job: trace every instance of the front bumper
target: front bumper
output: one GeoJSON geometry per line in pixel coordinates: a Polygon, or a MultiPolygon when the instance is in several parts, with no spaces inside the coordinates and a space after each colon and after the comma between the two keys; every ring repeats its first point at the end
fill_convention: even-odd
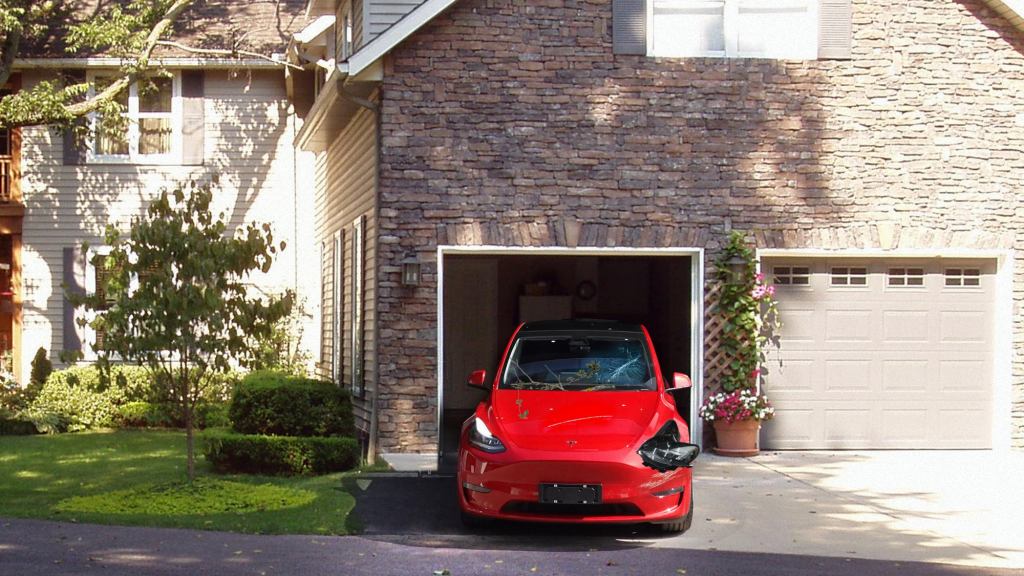
{"type": "Polygon", "coordinates": [[[692,480],[691,468],[681,468],[663,473],[644,466],[639,456],[632,452],[560,454],[514,451],[497,454],[488,454],[464,445],[459,454],[458,480],[460,505],[464,511],[477,516],[526,521],[605,523],[665,522],[679,519],[689,510],[692,480]],[[572,505],[540,504],[540,483],[598,484],[602,485],[602,504],[572,505]]]}

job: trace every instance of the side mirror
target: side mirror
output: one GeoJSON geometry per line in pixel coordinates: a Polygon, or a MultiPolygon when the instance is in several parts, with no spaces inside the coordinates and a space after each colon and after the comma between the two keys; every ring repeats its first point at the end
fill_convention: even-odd
{"type": "Polygon", "coordinates": [[[470,374],[467,382],[469,386],[486,390],[489,388],[485,385],[487,375],[486,370],[476,370],[470,374]]]}
{"type": "Polygon", "coordinates": [[[673,389],[688,389],[692,387],[692,382],[688,375],[681,373],[677,372],[673,374],[673,389]]]}

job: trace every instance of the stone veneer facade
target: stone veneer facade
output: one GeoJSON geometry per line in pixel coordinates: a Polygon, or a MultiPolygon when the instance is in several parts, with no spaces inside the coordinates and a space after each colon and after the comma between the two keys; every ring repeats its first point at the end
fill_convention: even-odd
{"type": "MultiPolygon", "coordinates": [[[[1018,200],[1024,168],[1024,35],[977,0],[855,0],[852,60],[669,59],[612,54],[610,0],[462,0],[392,52],[387,59],[381,107],[379,298],[380,442],[382,452],[436,450],[436,245],[451,245],[705,247],[710,261],[730,229],[751,230],[760,247],[1015,250],[1018,261],[1024,248],[1024,208],[1018,200]],[[413,249],[425,263],[422,284],[413,290],[399,285],[400,261],[413,249]]],[[[1024,447],[1024,320],[1017,311],[1024,294],[1024,273],[1014,268],[1013,445],[1024,447]]]]}

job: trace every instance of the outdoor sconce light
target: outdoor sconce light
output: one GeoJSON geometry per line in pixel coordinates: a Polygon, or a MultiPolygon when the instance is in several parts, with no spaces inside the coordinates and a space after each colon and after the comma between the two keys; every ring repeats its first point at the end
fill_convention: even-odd
{"type": "Polygon", "coordinates": [[[421,265],[418,259],[414,254],[410,254],[409,256],[402,260],[401,264],[402,278],[402,285],[407,286],[419,286],[421,277],[421,265]]]}
{"type": "Polygon", "coordinates": [[[734,255],[724,262],[729,274],[728,283],[734,285],[739,285],[743,283],[749,265],[747,260],[738,255],[734,255]]]}

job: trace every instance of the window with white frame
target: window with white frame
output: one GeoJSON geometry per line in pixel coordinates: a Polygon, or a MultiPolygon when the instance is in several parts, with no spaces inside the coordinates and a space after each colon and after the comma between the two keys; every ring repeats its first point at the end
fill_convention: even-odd
{"type": "MultiPolygon", "coordinates": [[[[107,295],[109,279],[115,271],[108,267],[107,257],[111,251],[110,246],[100,246],[89,249],[86,254],[86,265],[85,275],[86,289],[90,294],[100,297],[106,304],[100,310],[107,310],[113,303],[113,299],[107,295]]],[[[86,312],[85,336],[91,347],[91,354],[86,355],[88,359],[94,357],[95,353],[104,350],[105,334],[103,330],[92,329],[91,324],[96,316],[96,312],[86,312]]]]}
{"type": "MultiPolygon", "coordinates": [[[[171,76],[150,78],[140,83],[134,83],[116,99],[123,111],[119,121],[102,121],[96,113],[90,117],[93,138],[88,159],[94,162],[157,163],[174,163],[180,161],[182,146],[182,111],[180,73],[171,76]]],[[[95,74],[91,76],[92,85],[91,94],[99,93],[117,79],[112,75],[95,74]]]]}
{"type": "Polygon", "coordinates": [[[976,268],[947,268],[944,272],[944,283],[946,287],[973,288],[981,287],[981,278],[980,269],[976,268]]]}
{"type": "Polygon", "coordinates": [[[332,379],[335,383],[340,383],[342,376],[342,331],[343,309],[343,242],[342,233],[340,229],[334,234],[333,243],[333,270],[332,333],[332,369],[331,373],[332,379]]]}
{"type": "Polygon", "coordinates": [[[830,271],[830,282],[831,286],[866,286],[868,277],[867,267],[847,267],[832,267],[830,271]]]}
{"type": "Polygon", "coordinates": [[[924,287],[925,274],[923,268],[904,268],[889,268],[887,274],[887,285],[891,287],[924,287]]]}
{"type": "Polygon", "coordinates": [[[648,2],[648,55],[669,57],[721,57],[744,58],[815,59],[818,54],[818,0],[653,0],[648,2]]]}
{"type": "Polygon", "coordinates": [[[806,266],[773,266],[773,284],[787,286],[808,286],[810,283],[810,268],[806,266]]]}
{"type": "Polygon", "coordinates": [[[343,18],[341,34],[341,61],[347,60],[352,55],[354,47],[353,44],[353,19],[351,11],[347,11],[343,18]]]}

